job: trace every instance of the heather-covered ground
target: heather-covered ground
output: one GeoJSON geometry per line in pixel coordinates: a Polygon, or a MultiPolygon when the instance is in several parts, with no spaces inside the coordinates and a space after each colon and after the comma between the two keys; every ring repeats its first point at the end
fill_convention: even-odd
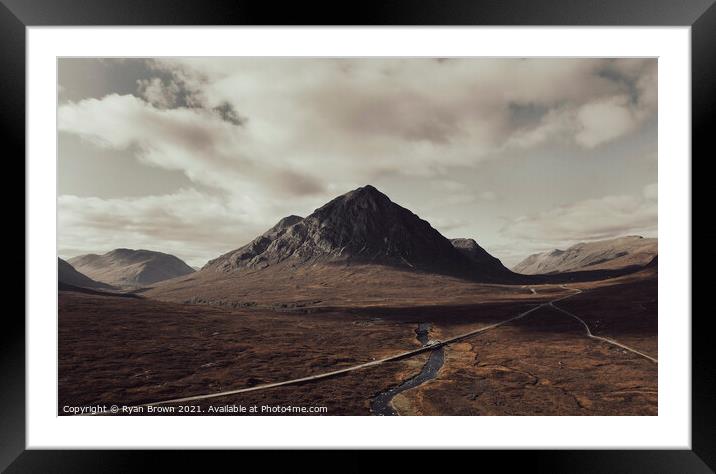
{"type": "MultiPolygon", "coordinates": [[[[254,386],[308,376],[368,362],[419,347],[415,331],[419,322],[431,324],[430,338],[442,340],[505,320],[538,305],[575,292],[557,285],[523,286],[478,285],[445,279],[446,284],[413,294],[410,284],[389,288],[396,298],[377,301],[370,293],[361,299],[360,288],[330,296],[329,304],[304,305],[290,311],[177,303],[61,290],[59,297],[59,407],[99,404],[132,405],[254,386]]],[[[587,337],[582,324],[546,305],[522,318],[446,347],[445,361],[436,378],[396,396],[392,403],[401,415],[657,415],[657,364],[622,349],[587,337]]],[[[419,373],[428,355],[421,354],[327,379],[193,402],[206,414],[209,406],[323,406],[329,415],[369,415],[371,398],[419,373]]],[[[613,338],[657,358],[657,321],[656,274],[649,271],[605,281],[568,285],[584,291],[554,304],[582,317],[596,335],[613,338]]]]}

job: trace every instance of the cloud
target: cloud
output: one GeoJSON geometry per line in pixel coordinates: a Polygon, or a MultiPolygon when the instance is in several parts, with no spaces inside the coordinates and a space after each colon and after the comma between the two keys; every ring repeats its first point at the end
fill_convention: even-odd
{"type": "Polygon", "coordinates": [[[479,198],[486,201],[495,201],[498,197],[496,193],[492,191],[486,191],[479,193],[479,198]]]}
{"type": "Polygon", "coordinates": [[[232,104],[228,102],[224,102],[212,109],[217,112],[222,119],[237,126],[246,124],[247,119],[241,116],[234,108],[232,104]]]}
{"type": "Polygon", "coordinates": [[[655,112],[655,60],[533,59],[458,59],[440,62],[427,59],[358,59],[174,58],[149,61],[150,71],[158,76],[139,81],[137,95],[115,95],[63,104],[59,112],[60,129],[115,148],[139,145],[139,158],[158,166],[184,171],[189,178],[206,185],[230,188],[226,181],[259,181],[270,188],[273,174],[286,169],[314,185],[296,189],[319,189],[318,181],[340,185],[347,180],[364,182],[388,175],[437,177],[451,166],[474,166],[514,148],[527,150],[550,143],[590,148],[607,143],[634,131],[655,112]]]}
{"type": "Polygon", "coordinates": [[[429,181],[428,185],[432,192],[441,197],[430,204],[426,209],[433,210],[460,205],[476,203],[480,201],[494,201],[498,199],[498,195],[494,191],[488,190],[476,190],[471,186],[463,182],[450,179],[435,179],[429,181]]]}
{"type": "Polygon", "coordinates": [[[655,182],[645,187],[641,195],[629,195],[605,196],[601,198],[584,200],[531,215],[520,217],[511,221],[503,227],[502,234],[508,238],[529,241],[535,246],[541,249],[553,248],[568,245],[576,242],[611,238],[633,234],[656,234],[658,214],[657,197],[657,186],[655,182]]]}
{"type": "Polygon", "coordinates": [[[293,169],[289,163],[267,159],[257,147],[256,143],[243,127],[237,127],[208,110],[201,108],[187,108],[161,109],[133,95],[119,95],[113,94],[100,99],[89,99],[60,106],[58,112],[58,130],[77,134],[101,147],[117,149],[136,149],[138,159],[146,163],[163,168],[182,171],[192,181],[232,193],[269,192],[279,196],[314,193],[323,189],[318,179],[293,169]]]}
{"type": "MultiPolygon", "coordinates": [[[[136,94],[114,95],[63,103],[58,110],[58,128],[104,148],[129,151],[143,164],[184,173],[197,187],[170,195],[110,200],[60,196],[61,244],[68,249],[149,244],[165,240],[180,252],[183,232],[189,258],[207,258],[213,254],[202,251],[198,241],[211,242],[206,248],[241,245],[287,214],[308,212],[338,194],[363,184],[418,177],[420,182],[444,182],[439,201],[446,206],[499,200],[500,188],[476,190],[449,178],[489,160],[529,153],[540,147],[566,147],[577,157],[583,149],[596,148],[636,132],[656,115],[656,59],[452,59],[448,60],[414,59],[169,58],[146,61],[149,78],[138,80],[136,94]],[[216,230],[214,236],[190,229],[193,225],[216,230]],[[193,204],[192,200],[207,200],[203,205],[193,204]],[[93,236],[82,242],[83,233],[93,236]]],[[[650,197],[617,196],[579,203],[511,223],[505,230],[528,240],[532,231],[551,239],[563,230],[567,236],[596,235],[628,227],[626,215],[648,216],[650,197]]],[[[445,218],[444,228],[458,228],[459,220],[445,218]]]]}
{"type": "Polygon", "coordinates": [[[439,216],[434,218],[429,221],[432,226],[437,229],[442,233],[453,233],[458,230],[465,227],[470,222],[464,219],[454,218],[448,218],[439,216]]]}
{"type": "Polygon", "coordinates": [[[602,143],[611,141],[632,131],[637,127],[639,119],[635,111],[630,108],[627,97],[613,97],[606,100],[585,104],[577,111],[577,118],[580,129],[576,134],[575,139],[577,143],[587,148],[592,148],[602,143]]]}
{"type": "Polygon", "coordinates": [[[656,183],[652,183],[644,187],[643,192],[644,197],[648,200],[652,201],[656,201],[658,198],[658,184],[656,183]]]}
{"type": "Polygon", "coordinates": [[[265,230],[257,215],[244,213],[243,208],[254,208],[252,203],[231,202],[219,197],[204,194],[194,189],[185,189],[173,194],[135,198],[109,199],[64,195],[58,197],[58,227],[61,255],[72,256],[83,253],[90,249],[94,252],[108,251],[120,247],[143,248],[172,253],[195,265],[201,265],[209,259],[225,251],[239,247],[265,230]]]}
{"type": "Polygon", "coordinates": [[[172,108],[177,105],[179,95],[181,90],[178,84],[174,83],[164,84],[161,78],[154,78],[138,81],[139,94],[148,102],[154,106],[161,109],[172,108]]]}
{"type": "Polygon", "coordinates": [[[162,63],[155,60],[145,60],[144,64],[157,76],[146,79],[137,80],[139,96],[158,108],[173,108],[178,107],[201,108],[209,108],[206,97],[203,91],[206,84],[206,78],[198,71],[193,71],[180,67],[165,68],[162,63]]]}
{"type": "Polygon", "coordinates": [[[504,147],[506,149],[527,149],[527,150],[553,142],[564,144],[570,141],[571,136],[578,144],[579,142],[575,134],[575,116],[576,112],[574,108],[564,107],[557,107],[546,112],[536,123],[531,126],[525,126],[514,131],[506,141],[504,147]]]}

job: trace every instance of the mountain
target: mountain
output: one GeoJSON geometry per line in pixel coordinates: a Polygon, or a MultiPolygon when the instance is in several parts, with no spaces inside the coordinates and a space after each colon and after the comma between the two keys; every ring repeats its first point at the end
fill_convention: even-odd
{"type": "Polygon", "coordinates": [[[629,236],[620,238],[584,243],[580,243],[563,250],[556,249],[551,251],[531,255],[514,267],[513,271],[523,274],[545,274],[592,270],[613,270],[647,265],[655,258],[658,252],[657,239],[638,236],[629,236]]]}
{"type": "Polygon", "coordinates": [[[481,283],[524,283],[535,278],[515,274],[469,239],[454,244],[417,215],[393,202],[385,195],[372,186],[364,186],[335,198],[306,217],[288,216],[247,244],[210,261],[197,273],[160,283],[142,291],[143,296],[172,302],[213,304],[231,307],[255,306],[281,309],[326,306],[362,305],[373,306],[414,304],[419,298],[427,304],[439,301],[461,301],[486,291],[492,286],[481,283]]]}
{"type": "Polygon", "coordinates": [[[461,253],[475,263],[482,265],[502,265],[500,261],[478,245],[474,239],[466,238],[455,238],[450,240],[451,244],[461,253]]]}
{"type": "Polygon", "coordinates": [[[58,283],[61,285],[70,285],[76,287],[103,289],[111,289],[111,286],[94,280],[79,272],[70,264],[66,261],[58,257],[58,283]]]}
{"type": "Polygon", "coordinates": [[[193,269],[180,259],[172,255],[148,250],[116,249],[103,255],[89,254],[72,258],[68,261],[74,268],[95,280],[115,286],[127,286],[134,287],[146,285],[193,273],[193,269]]]}
{"type": "Polygon", "coordinates": [[[373,186],[367,185],[335,198],[306,217],[290,216],[282,219],[273,227],[246,245],[208,262],[201,271],[238,272],[248,269],[262,269],[284,262],[303,266],[317,264],[372,264],[480,279],[491,279],[510,276],[511,272],[476,244],[469,248],[457,248],[429,224],[410,211],[396,204],[373,186]]]}

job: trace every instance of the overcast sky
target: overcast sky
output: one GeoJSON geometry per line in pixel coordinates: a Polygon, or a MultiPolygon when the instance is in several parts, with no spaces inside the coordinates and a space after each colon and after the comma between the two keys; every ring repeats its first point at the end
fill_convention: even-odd
{"type": "Polygon", "coordinates": [[[431,223],[446,237],[471,237],[510,267],[531,253],[587,241],[633,234],[657,236],[657,60],[651,59],[396,59],[173,58],[169,59],[59,59],[58,162],[59,254],[66,258],[85,253],[102,253],[118,247],[151,249],[174,254],[195,266],[246,243],[289,213],[305,216],[335,196],[369,183],[431,223]]]}

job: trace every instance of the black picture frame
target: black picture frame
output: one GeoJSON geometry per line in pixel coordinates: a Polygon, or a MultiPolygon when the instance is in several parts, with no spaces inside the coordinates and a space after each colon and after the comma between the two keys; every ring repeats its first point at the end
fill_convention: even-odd
{"type": "MultiPolygon", "coordinates": [[[[692,156],[700,155],[704,161],[711,148],[709,117],[716,109],[716,7],[713,0],[491,0],[367,1],[359,4],[287,2],[280,5],[268,1],[154,0],[0,0],[0,117],[6,161],[15,164],[14,176],[26,175],[20,156],[25,156],[25,132],[26,26],[179,25],[340,25],[412,25],[621,26],[691,26],[692,106],[692,156]]],[[[480,451],[479,462],[491,464],[497,460],[501,468],[530,465],[539,472],[712,472],[716,467],[716,411],[714,353],[708,330],[709,313],[692,317],[692,450],[540,451],[522,451],[516,452],[480,451]]],[[[6,311],[3,317],[0,364],[2,377],[0,396],[0,468],[12,472],[132,472],[159,468],[174,464],[205,466],[210,455],[212,464],[221,465],[231,453],[198,452],[60,451],[25,450],[25,323],[20,311],[6,311]]],[[[344,471],[364,470],[354,454],[332,452],[322,455],[321,464],[342,463],[344,471]]],[[[5,256],[6,266],[25,268],[19,252],[5,256]]],[[[404,468],[417,461],[422,469],[427,467],[425,456],[406,458],[400,461],[404,468]]],[[[9,199],[8,203],[24,222],[24,209],[9,199]]],[[[708,237],[716,237],[711,230],[702,232],[708,237]]],[[[303,457],[306,453],[293,453],[294,459],[303,457]]],[[[25,245],[26,254],[33,251],[25,245]]]]}

